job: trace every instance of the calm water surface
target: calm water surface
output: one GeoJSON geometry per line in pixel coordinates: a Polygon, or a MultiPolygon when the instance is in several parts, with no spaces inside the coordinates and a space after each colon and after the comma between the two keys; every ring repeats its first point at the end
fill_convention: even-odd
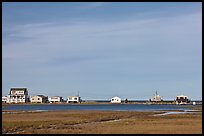
{"type": "Polygon", "coordinates": [[[23,110],[27,111],[40,110],[102,110],[121,111],[150,111],[169,110],[190,110],[190,108],[188,108],[184,105],[153,105],[135,104],[88,104],[84,105],[80,104],[61,104],[57,105],[47,104],[43,104],[41,105],[8,105],[3,107],[2,110],[23,110]]]}

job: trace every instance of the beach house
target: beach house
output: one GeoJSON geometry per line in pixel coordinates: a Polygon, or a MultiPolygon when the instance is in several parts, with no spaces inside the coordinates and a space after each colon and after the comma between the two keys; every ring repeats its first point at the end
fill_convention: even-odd
{"type": "Polygon", "coordinates": [[[28,102],[28,93],[27,88],[10,88],[10,91],[8,96],[7,97],[7,103],[24,103],[28,102]]]}
{"type": "Polygon", "coordinates": [[[78,96],[70,96],[69,98],[68,96],[67,103],[80,103],[81,102],[81,98],[78,96]]]}
{"type": "Polygon", "coordinates": [[[35,95],[37,96],[32,96],[31,99],[31,103],[47,103],[48,101],[48,97],[43,95],[35,95]]]}
{"type": "Polygon", "coordinates": [[[51,96],[53,97],[49,97],[49,99],[48,99],[50,103],[59,103],[63,101],[61,96],[51,96]]]}
{"type": "Polygon", "coordinates": [[[121,98],[120,98],[116,96],[116,97],[111,98],[111,103],[121,103],[121,98]]]}
{"type": "Polygon", "coordinates": [[[7,98],[8,100],[7,96],[2,96],[2,103],[7,103],[7,98]]]}
{"type": "Polygon", "coordinates": [[[178,95],[180,96],[176,96],[176,104],[186,104],[190,103],[190,100],[187,96],[183,95],[178,95]]]}

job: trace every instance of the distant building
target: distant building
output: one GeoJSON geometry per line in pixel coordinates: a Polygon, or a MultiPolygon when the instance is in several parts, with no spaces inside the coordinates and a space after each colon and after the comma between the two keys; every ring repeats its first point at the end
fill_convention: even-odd
{"type": "Polygon", "coordinates": [[[69,98],[68,96],[67,103],[80,103],[81,102],[81,98],[78,96],[70,96],[69,98]]]}
{"type": "Polygon", "coordinates": [[[43,95],[35,95],[37,96],[32,96],[31,99],[31,103],[47,103],[48,101],[48,97],[47,97],[43,95]]]}
{"type": "Polygon", "coordinates": [[[155,94],[152,98],[150,98],[151,103],[152,102],[158,102],[162,101],[162,100],[161,96],[157,94],[157,90],[155,94]]]}
{"type": "Polygon", "coordinates": [[[9,94],[7,98],[7,103],[24,103],[28,102],[28,93],[27,88],[11,88],[9,94]]]}
{"type": "Polygon", "coordinates": [[[121,98],[120,98],[116,96],[116,97],[111,98],[111,103],[121,103],[121,98]]]}
{"type": "Polygon", "coordinates": [[[51,96],[53,97],[49,97],[49,99],[48,99],[50,103],[58,103],[63,101],[61,96],[51,96]]]}
{"type": "Polygon", "coordinates": [[[2,99],[2,103],[7,103],[7,98],[8,100],[7,96],[3,96],[2,99]]]}
{"type": "Polygon", "coordinates": [[[180,96],[176,96],[176,104],[186,104],[190,103],[190,99],[188,99],[188,97],[184,95],[178,95],[180,96]]]}

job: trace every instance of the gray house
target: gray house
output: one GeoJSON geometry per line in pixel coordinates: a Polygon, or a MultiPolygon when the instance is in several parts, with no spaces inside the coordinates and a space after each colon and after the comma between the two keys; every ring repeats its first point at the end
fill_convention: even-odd
{"type": "Polygon", "coordinates": [[[10,88],[10,90],[9,94],[7,98],[7,103],[24,103],[28,102],[28,93],[27,88],[10,88]]]}

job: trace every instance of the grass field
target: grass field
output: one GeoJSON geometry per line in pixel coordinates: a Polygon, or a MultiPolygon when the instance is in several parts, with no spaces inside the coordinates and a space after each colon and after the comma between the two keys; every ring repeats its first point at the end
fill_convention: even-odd
{"type": "Polygon", "coordinates": [[[58,111],[36,112],[29,112],[15,111],[15,113],[7,113],[2,115],[2,129],[3,133],[22,134],[81,134],[79,133],[86,134],[202,134],[202,112],[198,112],[189,114],[177,114],[161,116],[152,116],[163,112],[147,112],[125,111],[58,111]]]}

